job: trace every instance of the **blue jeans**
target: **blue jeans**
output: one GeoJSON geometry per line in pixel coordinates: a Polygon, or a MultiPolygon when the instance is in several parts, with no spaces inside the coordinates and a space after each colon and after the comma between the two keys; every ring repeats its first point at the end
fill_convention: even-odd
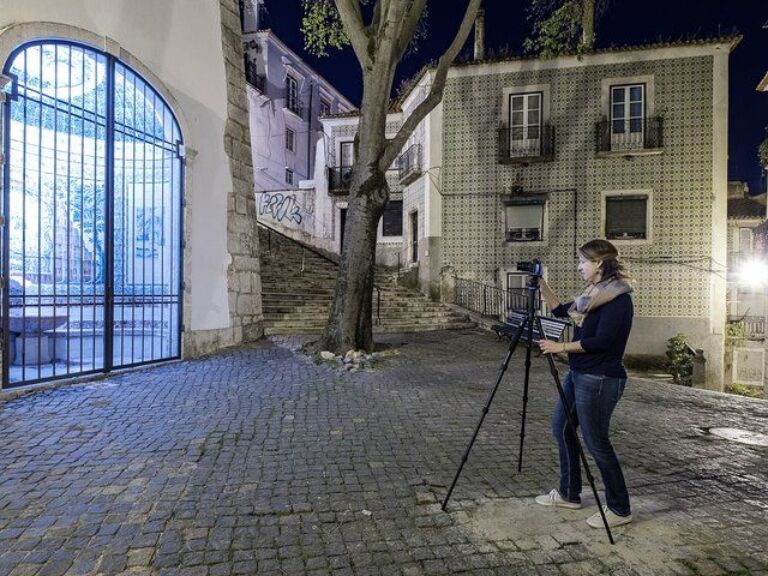
{"type": "MultiPolygon", "coordinates": [[[[583,374],[571,370],[562,385],[565,397],[574,417],[574,424],[581,427],[584,443],[598,466],[606,491],[606,503],[609,509],[618,515],[625,516],[631,513],[628,492],[619,462],[609,438],[609,429],[611,416],[624,390],[626,379],[590,374],[583,374]]],[[[580,463],[575,434],[568,423],[562,401],[558,400],[552,421],[552,430],[558,444],[561,470],[560,493],[563,498],[571,502],[579,502],[582,485],[580,463]]]]}

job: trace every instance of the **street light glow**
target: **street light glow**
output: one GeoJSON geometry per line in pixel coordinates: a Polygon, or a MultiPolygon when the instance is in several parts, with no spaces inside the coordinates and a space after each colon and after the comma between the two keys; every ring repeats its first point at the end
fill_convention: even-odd
{"type": "Polygon", "coordinates": [[[756,287],[766,285],[768,282],[768,265],[765,261],[758,259],[753,259],[743,263],[741,269],[740,278],[743,283],[756,287]]]}

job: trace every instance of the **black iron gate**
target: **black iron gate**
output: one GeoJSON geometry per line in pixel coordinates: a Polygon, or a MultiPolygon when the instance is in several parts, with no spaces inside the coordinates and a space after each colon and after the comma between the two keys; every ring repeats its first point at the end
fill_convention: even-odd
{"type": "Polygon", "coordinates": [[[173,113],[158,93],[135,72],[111,56],[79,44],[60,41],[36,41],[20,47],[10,57],[3,72],[11,78],[4,113],[4,139],[5,161],[3,195],[3,275],[6,280],[2,306],[4,343],[3,382],[7,387],[175,358],[180,354],[182,200],[183,188],[183,148],[181,134],[173,113]]]}

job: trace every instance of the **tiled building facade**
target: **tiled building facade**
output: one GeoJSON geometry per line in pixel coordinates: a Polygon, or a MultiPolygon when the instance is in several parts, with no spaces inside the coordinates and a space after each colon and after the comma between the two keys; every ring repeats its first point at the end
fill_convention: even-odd
{"type": "MultiPolygon", "coordinates": [[[[451,67],[443,100],[418,127],[408,145],[418,147],[419,165],[404,174],[402,196],[402,237],[399,243],[400,263],[416,264],[423,291],[439,298],[443,279],[453,274],[503,288],[515,288],[522,279],[515,275],[516,262],[536,257],[543,259],[550,283],[563,299],[579,293],[582,287],[576,271],[576,247],[595,237],[609,237],[629,263],[635,282],[636,319],[628,354],[663,354],[668,337],[684,332],[692,346],[705,350],[709,385],[719,387],[722,382],[723,334],[726,318],[728,56],[738,40],[729,38],[709,41],[608,51],[577,57],[472,62],[451,67]]],[[[338,142],[354,136],[356,118],[340,117],[326,121],[328,165],[334,165],[338,142]]],[[[428,72],[402,100],[399,113],[391,115],[392,133],[423,96],[431,78],[428,72]]],[[[391,263],[391,255],[397,248],[381,237],[381,259],[391,263]]]]}

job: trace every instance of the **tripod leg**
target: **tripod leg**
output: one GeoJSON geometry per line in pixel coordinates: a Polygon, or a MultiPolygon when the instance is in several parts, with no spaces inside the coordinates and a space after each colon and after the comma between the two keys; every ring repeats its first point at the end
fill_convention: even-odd
{"type": "Polygon", "coordinates": [[[479,421],[477,424],[471,439],[462,457],[460,464],[447,493],[442,505],[442,510],[445,511],[449,500],[475,441],[481,427],[496,393],[513,354],[521,338],[524,329],[529,322],[527,317],[521,325],[515,334],[511,342],[506,356],[500,368],[496,382],[494,386],[489,393],[479,421]]]}
{"type": "MultiPolygon", "coordinates": [[[[589,466],[573,420],[573,416],[571,411],[572,407],[568,405],[568,403],[562,388],[558,372],[551,354],[547,354],[550,371],[555,382],[567,418],[568,424],[573,432],[581,462],[583,466],[597,504],[599,512],[603,521],[610,543],[615,544],[610,528],[608,525],[604,510],[589,466]]],[[[544,333],[540,318],[536,317],[537,326],[543,336],[544,333]]]]}
{"type": "Polygon", "coordinates": [[[521,422],[520,441],[518,459],[518,472],[521,472],[522,466],[524,444],[526,424],[527,407],[529,391],[529,384],[531,361],[531,349],[533,345],[533,330],[534,326],[533,321],[529,316],[528,323],[528,346],[526,347],[523,398],[522,417],[521,422]]]}

